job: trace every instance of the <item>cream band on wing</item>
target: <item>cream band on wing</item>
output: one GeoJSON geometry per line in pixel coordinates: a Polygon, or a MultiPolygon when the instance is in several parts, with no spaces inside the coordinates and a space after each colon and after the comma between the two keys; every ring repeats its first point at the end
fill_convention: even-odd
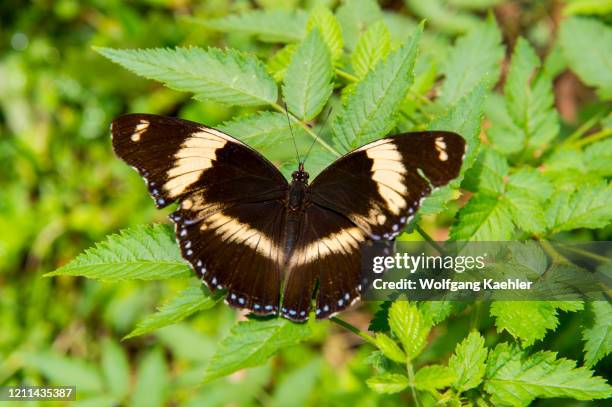
{"type": "Polygon", "coordinates": [[[172,198],[178,197],[193,184],[198,181],[203,172],[213,166],[213,162],[216,158],[216,151],[222,148],[227,144],[226,140],[217,136],[210,131],[206,130],[192,135],[184,141],[177,152],[173,156],[174,160],[173,165],[166,173],[168,179],[164,185],[164,188],[172,198]]]}

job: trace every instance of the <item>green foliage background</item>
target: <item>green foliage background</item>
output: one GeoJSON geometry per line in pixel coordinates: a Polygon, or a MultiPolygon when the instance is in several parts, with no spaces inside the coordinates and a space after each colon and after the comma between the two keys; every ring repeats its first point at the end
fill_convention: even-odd
{"type": "MultiPolygon", "coordinates": [[[[612,4],[609,0],[535,1],[470,0],[342,1],[139,1],[63,1],[0,5],[0,365],[0,385],[31,384],[77,385],[80,405],[345,405],[462,404],[493,405],[562,404],[609,397],[612,308],[608,302],[536,302],[479,304],[423,303],[366,304],[340,315],[342,320],[295,325],[283,320],[247,321],[204,291],[190,275],[167,226],[146,224],[166,222],[167,211],[155,211],[137,174],[112,155],[107,123],[124,111],[175,115],[218,127],[256,147],[288,173],[296,166],[281,98],[287,104],[301,151],[305,151],[315,133],[323,135],[308,161],[314,174],[341,153],[390,133],[430,128],[458,131],[471,145],[460,179],[426,200],[416,223],[435,239],[478,240],[526,239],[612,240],[612,118],[609,111],[612,94],[612,4]],[[333,110],[326,126],[321,124],[330,106],[333,110]]],[[[400,239],[423,239],[411,226],[400,239]]]]}

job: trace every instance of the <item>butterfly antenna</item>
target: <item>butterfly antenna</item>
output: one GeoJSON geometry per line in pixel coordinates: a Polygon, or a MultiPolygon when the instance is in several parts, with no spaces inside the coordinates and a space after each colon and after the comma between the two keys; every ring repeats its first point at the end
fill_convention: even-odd
{"type": "Polygon", "coordinates": [[[300,157],[296,141],[296,139],[293,132],[289,115],[287,108],[286,103],[284,104],[285,110],[284,108],[288,124],[292,138],[293,143],[296,154],[298,161],[299,164],[302,164],[302,161],[300,159],[300,157]]]}
{"type": "MultiPolygon", "coordinates": [[[[307,159],[317,140],[318,140],[319,135],[317,132],[317,134],[306,153],[303,163],[307,160],[307,159]]],[[[331,105],[327,112],[323,121],[322,122],[321,131],[324,129],[332,110],[332,109],[331,105]]]]}

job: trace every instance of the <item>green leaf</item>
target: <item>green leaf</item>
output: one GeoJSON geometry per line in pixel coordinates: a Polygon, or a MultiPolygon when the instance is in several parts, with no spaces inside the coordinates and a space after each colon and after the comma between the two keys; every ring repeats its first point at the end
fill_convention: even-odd
{"type": "Polygon", "coordinates": [[[282,42],[280,43],[299,41],[304,37],[307,17],[305,13],[301,10],[280,10],[251,10],[238,15],[232,15],[216,19],[196,20],[195,21],[204,25],[208,28],[219,31],[231,33],[243,33],[256,36],[260,40],[268,42],[282,42]]]}
{"type": "Polygon", "coordinates": [[[111,339],[106,338],[102,343],[101,352],[101,366],[106,385],[110,393],[118,400],[122,400],[127,394],[129,390],[130,378],[130,368],[127,356],[123,348],[111,339]]]}
{"type": "Polygon", "coordinates": [[[507,192],[516,191],[526,194],[540,202],[546,201],[553,194],[553,187],[551,183],[542,173],[535,169],[528,167],[524,167],[509,176],[506,188],[507,192]]]}
{"type": "Polygon", "coordinates": [[[358,39],[371,23],[382,18],[383,16],[381,9],[377,2],[373,0],[347,0],[336,10],[336,15],[341,27],[344,40],[346,45],[349,50],[353,50],[358,42],[358,39]]]}
{"type": "Polygon", "coordinates": [[[419,303],[419,309],[429,325],[436,325],[443,321],[451,315],[457,313],[465,307],[464,303],[453,301],[448,301],[424,301],[419,303]]]}
{"type": "Polygon", "coordinates": [[[293,44],[288,44],[282,48],[271,57],[268,61],[266,65],[268,71],[272,76],[276,82],[282,82],[287,68],[291,60],[293,54],[297,48],[298,44],[292,43],[293,44]]]}
{"type": "Polygon", "coordinates": [[[612,13],[612,0],[567,0],[566,3],[567,3],[563,10],[564,14],[569,15],[585,14],[587,15],[598,14],[603,16],[612,13]]]}
{"type": "Polygon", "coordinates": [[[484,24],[478,25],[466,35],[458,40],[446,59],[442,71],[446,78],[440,90],[439,104],[452,105],[468,93],[481,82],[488,91],[496,83],[499,77],[501,64],[505,51],[502,45],[502,36],[494,18],[490,16],[484,24]]]}
{"type": "Polygon", "coordinates": [[[219,345],[207,368],[204,381],[208,382],[232,373],[238,370],[263,364],[275,353],[280,349],[294,345],[308,338],[312,332],[308,324],[297,324],[284,319],[271,319],[264,321],[254,321],[240,322],[234,326],[229,334],[219,345]]]}
{"type": "Polygon", "coordinates": [[[427,337],[429,333],[430,327],[426,322],[416,305],[414,305],[406,301],[395,301],[389,311],[389,324],[392,331],[398,338],[402,344],[408,360],[412,360],[419,355],[426,345],[427,337]]]}
{"type": "Polygon", "coordinates": [[[509,167],[505,157],[490,148],[486,148],[481,150],[479,157],[476,162],[466,173],[462,186],[466,189],[473,192],[485,192],[495,196],[504,192],[505,179],[509,171],[509,167]]]}
{"type": "Polygon", "coordinates": [[[167,377],[168,367],[164,358],[163,352],[159,349],[155,349],[145,354],[138,365],[135,388],[131,400],[130,406],[139,407],[146,407],[165,406],[166,402],[168,382],[167,377]]]}
{"type": "MultiPolygon", "coordinates": [[[[261,111],[245,117],[239,117],[232,120],[221,123],[216,128],[241,140],[256,150],[267,150],[283,142],[290,141],[291,134],[288,122],[285,115],[277,112],[261,111]]],[[[291,126],[296,138],[306,135],[300,126],[291,126]]]]}
{"type": "Polygon", "coordinates": [[[462,172],[470,168],[479,152],[480,142],[480,134],[483,111],[485,96],[484,84],[479,84],[470,92],[451,106],[442,114],[434,119],[427,127],[430,130],[443,130],[456,132],[462,136],[466,141],[468,147],[462,168],[462,172]]]}
{"type": "Polygon", "coordinates": [[[369,378],[366,382],[367,385],[373,390],[378,393],[385,394],[390,394],[397,393],[405,389],[409,386],[409,381],[408,377],[400,374],[389,373],[386,373],[369,378]]]}
{"type": "Polygon", "coordinates": [[[590,145],[584,150],[584,160],[589,172],[604,177],[608,177],[612,176],[612,138],[607,139],[590,145]]]}
{"type": "Polygon", "coordinates": [[[56,276],[60,275],[83,276],[88,278],[114,281],[138,279],[143,280],[152,280],[191,276],[191,272],[186,262],[182,259],[174,237],[174,232],[166,225],[143,225],[121,231],[120,234],[111,235],[104,241],[85,251],[68,264],[53,272],[46,274],[46,276],[56,276]]]}
{"type": "Polygon", "coordinates": [[[218,299],[212,298],[209,293],[205,293],[202,287],[198,286],[193,286],[186,289],[175,298],[166,304],[159,308],[157,313],[150,315],[142,321],[138,323],[137,327],[123,339],[126,339],[145,334],[165,326],[177,323],[182,320],[199,311],[210,309],[217,303],[218,299]]]}
{"type": "Polygon", "coordinates": [[[557,309],[562,309],[568,311],[576,311],[580,308],[572,307],[566,307],[562,302],[550,301],[496,301],[491,304],[490,313],[495,319],[498,332],[505,330],[509,332],[514,338],[520,339],[524,347],[532,345],[535,342],[544,338],[548,330],[554,330],[558,324],[557,309]]]}
{"type": "Polygon", "coordinates": [[[540,234],[544,232],[546,228],[546,220],[544,215],[545,211],[542,202],[526,192],[514,189],[516,190],[507,191],[503,197],[512,216],[512,220],[518,228],[526,232],[534,234],[540,234]]]}
{"type": "Polygon", "coordinates": [[[58,385],[74,385],[81,392],[101,393],[103,386],[99,371],[93,366],[81,360],[69,357],[50,351],[42,352],[28,352],[23,354],[23,361],[25,365],[38,371],[52,383],[58,385]]]}
{"type": "Polygon", "coordinates": [[[456,379],[455,373],[449,367],[438,365],[432,365],[423,367],[416,372],[414,379],[414,387],[420,390],[435,392],[439,389],[449,387],[456,379]]]}
{"type": "Polygon", "coordinates": [[[391,48],[391,39],[389,31],[384,21],[380,20],[372,24],[359,39],[354,51],[351,56],[351,63],[354,71],[358,78],[362,79],[370,71],[371,71],[378,62],[386,58],[391,48]]]}
{"type": "Polygon", "coordinates": [[[385,334],[380,332],[376,334],[375,341],[376,345],[383,353],[386,357],[396,362],[401,363],[406,363],[407,359],[406,356],[399,346],[397,345],[395,341],[385,334]]]}
{"type": "Polygon", "coordinates": [[[476,387],[481,383],[485,373],[486,364],[486,360],[488,352],[484,345],[484,338],[477,332],[471,332],[462,342],[457,345],[454,353],[449,360],[449,367],[456,375],[456,379],[453,383],[453,387],[459,392],[463,392],[476,387]]]}
{"type": "Polygon", "coordinates": [[[612,352],[612,305],[607,301],[596,301],[588,303],[589,318],[585,322],[584,328],[582,332],[582,337],[585,342],[584,348],[585,350],[585,362],[586,366],[591,367],[603,358],[612,352]]]}
{"type": "MultiPolygon", "coordinates": [[[[510,153],[518,152],[527,147],[529,151],[545,148],[558,135],[559,129],[558,116],[554,107],[554,98],[551,78],[547,76],[545,72],[535,75],[540,65],[540,61],[536,53],[525,39],[519,38],[513,51],[512,58],[504,88],[507,111],[512,123],[500,123],[501,129],[493,130],[490,135],[494,145],[505,146],[505,152],[510,153]],[[499,137],[508,139],[500,142],[499,137]]],[[[492,128],[497,127],[494,122],[492,128]]]]}
{"type": "Polygon", "coordinates": [[[603,378],[597,376],[593,377],[593,372],[584,367],[576,368],[575,362],[564,358],[558,359],[555,352],[538,352],[528,357],[516,347],[503,343],[497,346],[490,354],[487,363],[487,371],[484,389],[491,395],[491,401],[495,404],[519,406],[526,406],[536,398],[549,398],[566,397],[581,400],[603,399],[612,396],[612,389],[603,378]]]}
{"type": "Polygon", "coordinates": [[[393,303],[390,301],[385,301],[380,304],[368,326],[368,330],[374,332],[388,332],[390,329],[388,321],[389,309],[393,303]]]}
{"type": "Polygon", "coordinates": [[[333,73],[332,63],[329,50],[318,30],[314,28],[293,54],[284,76],[283,94],[289,110],[299,118],[307,121],[312,119],[320,113],[333,91],[331,80],[333,73]]]}
{"type": "Polygon", "coordinates": [[[612,28],[604,23],[593,18],[573,17],[562,22],[559,34],[559,40],[564,54],[570,67],[586,84],[597,88],[599,95],[604,99],[612,98],[612,53],[610,45],[612,41],[612,28]]]}
{"type": "Polygon", "coordinates": [[[273,79],[267,72],[263,64],[255,57],[232,49],[222,50],[214,48],[203,49],[195,47],[187,48],[178,47],[173,49],[166,48],[127,50],[104,48],[95,48],[99,53],[129,70],[141,76],[162,82],[170,88],[180,91],[193,93],[196,99],[223,103],[229,105],[252,106],[275,103],[277,99],[277,87],[273,79]]]}
{"type": "Polygon", "coordinates": [[[362,81],[358,83],[354,91],[348,98],[346,104],[336,117],[333,124],[334,140],[344,151],[348,151],[381,137],[385,135],[395,127],[396,119],[395,115],[413,80],[413,70],[419,41],[422,31],[422,25],[406,44],[396,51],[390,54],[383,63],[379,63],[362,81]]]}
{"type": "Polygon", "coordinates": [[[471,240],[476,241],[488,241],[509,240],[514,230],[511,213],[505,202],[497,197],[484,194],[476,194],[470,200],[458,213],[458,217],[451,229],[450,235],[452,240],[463,241],[471,240]]]}
{"type": "Polygon", "coordinates": [[[425,1],[419,0],[404,0],[405,4],[413,13],[426,20],[442,31],[451,34],[461,34],[469,31],[482,22],[479,19],[472,15],[455,10],[449,7],[441,0],[429,0],[425,1]]]}
{"type": "Polygon", "coordinates": [[[307,32],[317,28],[331,53],[332,60],[337,61],[342,54],[343,48],[343,39],[340,25],[333,13],[327,8],[320,4],[311,9],[306,26],[307,32]]]}
{"type": "Polygon", "coordinates": [[[583,228],[595,229],[607,226],[612,220],[612,189],[612,185],[602,181],[598,183],[592,184],[580,185],[575,192],[563,191],[559,191],[551,197],[546,215],[548,225],[553,233],[561,231],[583,228]]]}

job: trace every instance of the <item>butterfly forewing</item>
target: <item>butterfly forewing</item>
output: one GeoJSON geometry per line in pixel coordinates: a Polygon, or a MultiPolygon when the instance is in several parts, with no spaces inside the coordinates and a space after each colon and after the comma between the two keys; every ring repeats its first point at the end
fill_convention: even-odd
{"type": "Polygon", "coordinates": [[[284,257],[282,246],[282,234],[284,222],[284,202],[288,185],[281,173],[261,155],[239,141],[219,131],[188,121],[154,115],[135,114],[123,116],[115,120],[112,125],[113,147],[118,156],[132,166],[143,176],[158,207],[164,207],[176,200],[180,201],[179,209],[171,215],[183,255],[211,290],[228,289],[227,301],[232,305],[265,314],[277,312],[280,295],[281,265],[284,257]]]}
{"type": "Polygon", "coordinates": [[[344,156],[327,168],[314,180],[309,189],[309,197],[315,203],[340,213],[347,217],[366,232],[370,238],[374,240],[395,238],[415,214],[424,198],[431,193],[432,189],[446,184],[459,174],[465,149],[465,141],[456,133],[431,131],[405,134],[388,137],[368,144],[344,156]]]}

